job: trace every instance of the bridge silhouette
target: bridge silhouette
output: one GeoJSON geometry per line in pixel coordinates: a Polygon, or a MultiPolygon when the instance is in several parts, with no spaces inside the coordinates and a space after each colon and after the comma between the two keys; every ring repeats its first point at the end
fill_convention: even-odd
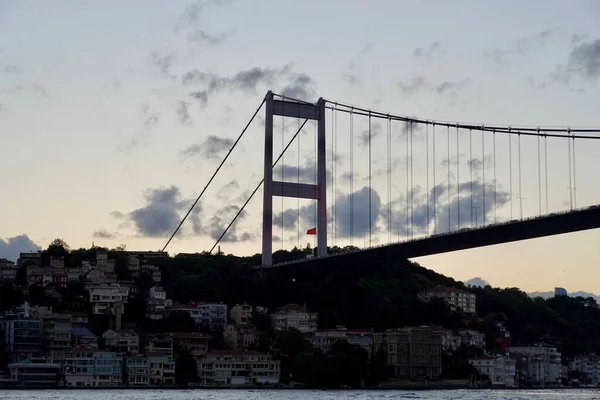
{"type": "Polygon", "coordinates": [[[259,268],[314,267],[334,258],[341,260],[358,254],[379,257],[411,258],[598,228],[600,224],[597,185],[586,185],[583,195],[585,206],[577,208],[577,147],[582,143],[585,154],[600,139],[600,128],[521,126],[454,123],[385,113],[321,98],[315,103],[278,95],[269,91],[162,250],[166,249],[261,110],[265,111],[264,162],[264,178],[250,194],[210,251],[214,250],[261,187],[263,191],[262,224],[262,262],[259,268]],[[281,223],[281,232],[296,228],[298,244],[305,228],[316,236],[316,256],[272,264],[274,219],[281,223]],[[310,122],[315,128],[314,152],[314,182],[301,182],[300,135],[310,122]],[[273,214],[273,197],[298,198],[297,214],[292,227],[284,225],[284,210],[275,219],[273,214]],[[284,180],[286,165],[281,161],[296,140],[298,144],[297,165],[290,174],[295,180],[284,180]],[[534,215],[523,215],[523,181],[529,192],[536,191],[537,209],[534,215]],[[274,116],[282,117],[282,153],[273,160],[274,116]],[[341,157],[348,159],[345,174],[349,194],[339,191],[341,157]],[[284,119],[296,120],[294,134],[284,147],[284,119]],[[328,238],[332,242],[350,244],[351,250],[328,254],[328,238]],[[383,210],[377,188],[381,191],[383,174],[387,179],[386,189],[387,202],[383,210]],[[550,191],[561,186],[569,191],[550,201],[550,191]],[[361,181],[356,176],[355,168],[358,163],[369,171],[361,181]],[[315,204],[303,208],[302,219],[299,199],[311,199],[315,204]],[[369,183],[358,191],[354,190],[354,180],[369,183]],[[274,180],[274,172],[281,160],[280,180],[274,180]],[[363,248],[353,247],[354,241],[363,237],[363,248]],[[380,241],[387,232],[387,242],[373,245],[373,241],[380,241]],[[568,208],[554,211],[556,202],[568,208]],[[561,183],[551,182],[551,176],[557,176],[561,183]],[[518,206],[518,217],[515,217],[515,199],[518,206]],[[383,136],[387,139],[385,145],[380,144],[383,136]],[[384,160],[386,168],[377,168],[384,160]],[[474,148],[473,133],[477,135],[474,148]],[[339,146],[346,145],[345,153],[339,146]],[[398,186],[405,183],[404,191],[398,186]],[[566,205],[560,201],[567,197],[566,205]]]}

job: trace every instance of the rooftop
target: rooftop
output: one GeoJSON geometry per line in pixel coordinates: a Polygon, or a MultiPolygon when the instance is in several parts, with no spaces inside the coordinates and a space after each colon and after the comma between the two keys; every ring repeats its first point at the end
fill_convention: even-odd
{"type": "Polygon", "coordinates": [[[429,289],[419,292],[422,293],[460,293],[473,294],[473,293],[463,290],[451,287],[436,287],[434,288],[429,289]]]}

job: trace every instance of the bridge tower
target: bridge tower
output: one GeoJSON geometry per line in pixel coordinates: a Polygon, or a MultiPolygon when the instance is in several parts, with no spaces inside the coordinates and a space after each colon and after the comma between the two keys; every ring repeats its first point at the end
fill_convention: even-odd
{"type": "Polygon", "coordinates": [[[312,199],[317,201],[317,257],[327,255],[327,223],[326,188],[326,146],[325,101],[321,97],[316,104],[305,102],[282,99],[275,99],[273,94],[270,90],[266,95],[265,110],[264,177],[262,257],[262,266],[267,267],[272,265],[272,236],[273,214],[273,196],[296,198],[312,199]],[[273,116],[280,116],[284,117],[317,121],[317,180],[316,184],[273,181],[273,116]]]}

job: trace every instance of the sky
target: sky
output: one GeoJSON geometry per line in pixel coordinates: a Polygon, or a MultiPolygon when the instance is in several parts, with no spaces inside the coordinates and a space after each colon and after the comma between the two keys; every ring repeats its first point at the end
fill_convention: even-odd
{"type": "MultiPolygon", "coordinates": [[[[60,236],[72,247],[125,245],[132,250],[160,250],[269,90],[313,102],[319,97],[398,115],[446,121],[504,125],[598,127],[600,64],[600,4],[595,1],[478,2],[338,1],[242,0],[105,2],[0,0],[0,133],[2,194],[0,198],[0,256],[15,260],[20,252],[46,246],[60,236]]],[[[519,191],[517,138],[511,138],[511,161],[507,160],[508,135],[497,135],[497,157],[492,156],[492,135],[472,131],[469,149],[469,131],[451,132],[449,147],[445,130],[433,133],[429,127],[392,122],[389,127],[390,153],[387,144],[388,126],[386,120],[372,120],[371,185],[368,178],[368,118],[339,113],[327,112],[329,245],[365,245],[370,225],[372,245],[445,230],[569,209],[574,194],[577,208],[597,204],[600,196],[595,174],[600,141],[577,141],[571,184],[569,180],[567,139],[548,140],[538,162],[536,138],[521,138],[521,186],[519,191]],[[413,220],[405,224],[407,198],[413,203],[413,220]],[[412,139],[413,151],[407,156],[406,138],[412,139]],[[407,170],[412,190],[406,194],[407,170]],[[368,219],[369,199],[374,218],[368,219]]],[[[422,265],[463,281],[478,276],[495,286],[516,286],[528,291],[546,291],[556,286],[597,293],[600,232],[589,231],[415,259],[422,265]]],[[[264,113],[262,109],[168,249],[171,254],[209,250],[263,176],[264,113]]],[[[314,226],[314,206],[311,201],[275,198],[274,203],[274,251],[314,242],[304,231],[314,226]]],[[[274,171],[275,178],[314,183],[315,125],[309,121],[274,171]]],[[[260,189],[220,244],[223,252],[245,255],[261,250],[261,193],[260,189]]],[[[274,118],[275,157],[296,131],[298,120],[274,118]]]]}

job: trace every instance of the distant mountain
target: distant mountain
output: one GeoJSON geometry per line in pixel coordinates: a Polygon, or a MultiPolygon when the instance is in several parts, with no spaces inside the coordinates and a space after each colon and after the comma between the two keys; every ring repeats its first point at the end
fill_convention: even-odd
{"type": "MultiPolygon", "coordinates": [[[[581,291],[578,291],[574,292],[569,292],[568,295],[570,297],[585,297],[583,298],[591,297],[595,299],[599,304],[600,302],[600,296],[597,295],[592,293],[581,291]]],[[[551,298],[554,297],[554,291],[540,292],[542,291],[535,291],[537,292],[532,292],[527,294],[531,297],[541,297],[545,299],[551,298]]]]}
{"type": "Polygon", "coordinates": [[[490,285],[487,281],[480,277],[474,277],[464,282],[464,284],[468,286],[483,287],[490,285]]]}

